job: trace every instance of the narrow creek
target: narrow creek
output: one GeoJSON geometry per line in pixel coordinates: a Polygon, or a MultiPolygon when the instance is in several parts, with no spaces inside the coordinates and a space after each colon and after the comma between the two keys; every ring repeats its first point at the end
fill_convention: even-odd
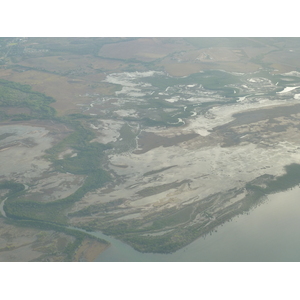
{"type": "Polygon", "coordinates": [[[1,203],[0,206],[0,211],[2,215],[6,218],[7,217],[5,212],[4,209],[4,204],[7,199],[6,197],[1,203]]]}
{"type": "MultiPolygon", "coordinates": [[[[4,216],[6,218],[7,218],[6,214],[4,210],[4,206],[5,202],[8,198],[7,196],[0,204],[0,211],[3,217],[4,216]]],[[[28,185],[24,184],[22,185],[24,185],[24,189],[25,191],[29,188],[28,185]]]]}
{"type": "MultiPolygon", "coordinates": [[[[98,237],[107,241],[111,244],[106,250],[99,255],[95,261],[100,262],[280,262],[296,262],[300,261],[300,234],[299,230],[300,226],[300,187],[298,186],[290,190],[269,195],[266,201],[259,206],[255,208],[247,214],[240,215],[221,225],[210,235],[200,238],[183,248],[173,253],[167,254],[141,253],[135,250],[130,246],[110,236],[105,235],[101,232],[87,232],[89,234],[98,237]]],[[[7,197],[0,203],[0,211],[3,216],[7,217],[3,208],[7,197]]],[[[69,227],[68,228],[86,232],[86,231],[79,228],[69,227]]]]}

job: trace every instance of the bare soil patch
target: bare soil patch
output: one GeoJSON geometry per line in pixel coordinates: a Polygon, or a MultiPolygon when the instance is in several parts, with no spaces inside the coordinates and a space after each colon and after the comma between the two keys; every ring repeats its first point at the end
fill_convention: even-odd
{"type": "Polygon", "coordinates": [[[74,238],[63,233],[56,233],[52,231],[42,231],[33,228],[19,227],[5,223],[4,219],[0,218],[0,262],[17,262],[40,261],[62,261],[65,256],[62,252],[69,242],[74,242],[74,238]]]}
{"type": "Polygon", "coordinates": [[[93,262],[108,246],[107,244],[103,244],[95,240],[89,239],[85,239],[79,247],[76,253],[73,261],[80,262],[78,261],[87,262],[93,262]]]}
{"type": "Polygon", "coordinates": [[[188,44],[183,40],[177,39],[148,38],[139,38],[139,39],[120,43],[112,44],[105,45],[100,49],[99,56],[114,58],[123,59],[127,59],[134,58],[138,60],[147,61],[153,61],[159,58],[162,58],[176,51],[181,51],[189,49],[193,49],[193,47],[188,44]]]}
{"type": "Polygon", "coordinates": [[[89,80],[77,80],[73,83],[71,78],[54,74],[31,70],[30,71],[18,72],[11,70],[7,72],[0,72],[0,78],[21,83],[30,85],[34,91],[38,91],[54,98],[56,102],[50,105],[57,110],[59,115],[67,113],[75,113],[80,111],[80,106],[77,104],[90,103],[90,95],[95,94],[102,94],[107,91],[111,90],[112,87],[102,83],[98,84],[98,80],[101,81],[105,75],[97,74],[95,78],[96,84],[93,85],[89,80]]]}

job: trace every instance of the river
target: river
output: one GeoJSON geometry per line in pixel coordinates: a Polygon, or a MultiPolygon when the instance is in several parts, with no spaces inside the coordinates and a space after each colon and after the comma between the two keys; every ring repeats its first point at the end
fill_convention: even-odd
{"type": "MultiPolygon", "coordinates": [[[[6,218],[7,218],[6,214],[4,210],[4,206],[6,199],[7,201],[7,196],[0,204],[0,211],[3,217],[4,216],[6,218]]],[[[28,185],[24,184],[23,183],[24,187],[24,190],[27,190],[28,189],[28,185]]]]}
{"type": "Polygon", "coordinates": [[[203,238],[200,238],[187,246],[171,254],[144,254],[136,251],[131,247],[111,237],[108,237],[99,232],[93,234],[107,240],[112,244],[109,248],[99,255],[96,261],[117,262],[127,261],[134,262],[158,262],[162,261],[183,262],[252,262],[282,261],[287,262],[300,261],[300,188],[296,187],[287,191],[269,195],[267,200],[247,214],[241,215],[218,227],[216,232],[203,238]]]}

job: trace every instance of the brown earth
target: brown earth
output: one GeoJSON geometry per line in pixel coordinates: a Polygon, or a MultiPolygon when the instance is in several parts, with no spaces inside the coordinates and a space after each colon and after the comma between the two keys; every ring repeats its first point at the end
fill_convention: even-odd
{"type": "Polygon", "coordinates": [[[88,42],[87,38],[39,38],[30,38],[23,46],[35,49],[33,53],[17,57],[17,62],[7,60],[6,64],[0,68],[0,78],[31,85],[34,91],[38,91],[53,97],[57,101],[51,105],[57,110],[59,115],[80,112],[81,108],[78,104],[87,104],[94,95],[102,96],[113,95],[118,87],[102,82],[106,75],[112,72],[131,71],[144,71],[149,68],[143,62],[153,62],[153,69],[163,70],[172,76],[185,76],[205,70],[212,69],[220,69],[231,72],[256,72],[262,65],[250,61],[259,57],[265,63],[270,63],[272,67],[280,72],[288,72],[300,65],[298,58],[298,49],[290,48],[283,50],[278,50],[278,46],[284,46],[279,43],[273,45],[269,40],[250,38],[244,38],[245,42],[252,41],[254,46],[238,47],[211,47],[200,44],[190,43],[188,38],[149,38],[139,38],[131,40],[118,38],[110,39],[111,44],[106,44],[99,48],[98,57],[92,54],[76,55],[64,50],[59,50],[60,55],[51,55],[51,49],[64,49],[64,47],[70,47],[72,43],[78,47],[88,42]],[[43,49],[50,48],[50,52],[37,52],[43,49]]]}
{"type": "Polygon", "coordinates": [[[104,45],[99,52],[99,56],[114,58],[123,59],[135,59],[147,62],[162,58],[176,51],[184,51],[189,50],[194,48],[182,39],[151,38],[140,38],[132,41],[128,41],[120,43],[104,45]]]}
{"type": "Polygon", "coordinates": [[[93,262],[103,251],[107,249],[108,245],[106,244],[101,243],[95,240],[89,239],[85,239],[82,243],[77,250],[75,255],[73,261],[80,262],[78,261],[85,262],[93,262]]]}

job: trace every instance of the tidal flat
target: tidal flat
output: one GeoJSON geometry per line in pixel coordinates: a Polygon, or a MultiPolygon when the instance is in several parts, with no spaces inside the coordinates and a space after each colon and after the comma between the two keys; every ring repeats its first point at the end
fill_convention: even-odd
{"type": "Polygon", "coordinates": [[[250,212],[272,194],[295,187],[300,183],[300,146],[299,141],[300,117],[299,94],[300,79],[297,67],[298,61],[288,50],[297,46],[297,40],[265,39],[263,44],[260,39],[194,39],[116,38],[92,39],[20,38],[9,42],[0,40],[3,63],[0,67],[0,171],[1,221],[3,225],[0,259],[7,260],[75,261],[94,260],[98,252],[107,249],[108,243],[95,237],[91,232],[102,232],[104,237],[112,237],[142,253],[173,253],[204,237],[212,234],[229,220],[250,212]],[[284,54],[295,62],[289,66],[282,63],[280,54],[284,54]],[[12,229],[23,228],[29,239],[19,241],[23,233],[12,229]],[[154,50],[137,54],[135,47],[154,50]]]}
{"type": "MultiPolygon", "coordinates": [[[[74,224],[86,218],[87,227],[97,228],[117,237],[143,252],[165,252],[177,250],[201,235],[207,234],[227,219],[246,211],[258,203],[266,191],[254,191],[256,187],[267,187],[269,183],[286,174],[286,166],[300,163],[299,144],[297,137],[299,128],[298,105],[292,94],[295,89],[289,90],[285,97],[273,93],[278,87],[270,81],[252,75],[251,79],[245,78],[251,85],[250,94],[240,102],[240,91],[235,99],[239,101],[231,102],[226,98],[222,103],[214,104],[223,97],[219,93],[204,112],[198,109],[194,96],[193,110],[198,110],[197,115],[192,114],[185,119],[187,123],[179,127],[161,126],[147,126],[139,124],[139,119],[123,120],[132,126],[140,129],[135,133],[138,140],[136,146],[120,153],[109,151],[108,156],[109,163],[107,166],[121,182],[108,191],[104,188],[87,194],[82,200],[77,203],[71,214],[74,218],[74,224]],[[86,217],[84,212],[87,205],[93,205],[94,211],[86,217]],[[250,95],[256,84],[263,93],[250,95]],[[165,242],[166,248],[154,246],[165,242]],[[161,190],[161,186],[167,186],[167,190],[161,190]],[[178,238],[178,232],[186,236],[178,238]],[[144,194],[145,190],[152,192],[148,195],[144,194]],[[172,184],[176,184],[176,189],[172,188],[172,184]]],[[[174,113],[170,107],[182,113],[186,111],[185,86],[181,85],[181,99],[167,106],[170,113],[174,113]]],[[[150,75],[148,74],[131,73],[122,78],[130,78],[130,83],[150,75]]],[[[162,97],[168,98],[173,91],[169,87],[162,97]]],[[[125,101],[132,102],[130,92],[123,90],[128,95],[125,101]]],[[[145,96],[138,100],[147,103],[151,101],[145,96]]],[[[192,92],[188,89],[196,87],[190,84],[187,88],[189,98],[192,92]]],[[[143,111],[136,110],[136,115],[142,115],[143,111]]],[[[239,85],[230,84],[238,91],[239,85]]],[[[249,86],[242,85],[242,92],[249,86]]],[[[154,73],[150,76],[162,76],[154,73]]],[[[199,96],[199,102],[203,103],[199,96]]]]}

